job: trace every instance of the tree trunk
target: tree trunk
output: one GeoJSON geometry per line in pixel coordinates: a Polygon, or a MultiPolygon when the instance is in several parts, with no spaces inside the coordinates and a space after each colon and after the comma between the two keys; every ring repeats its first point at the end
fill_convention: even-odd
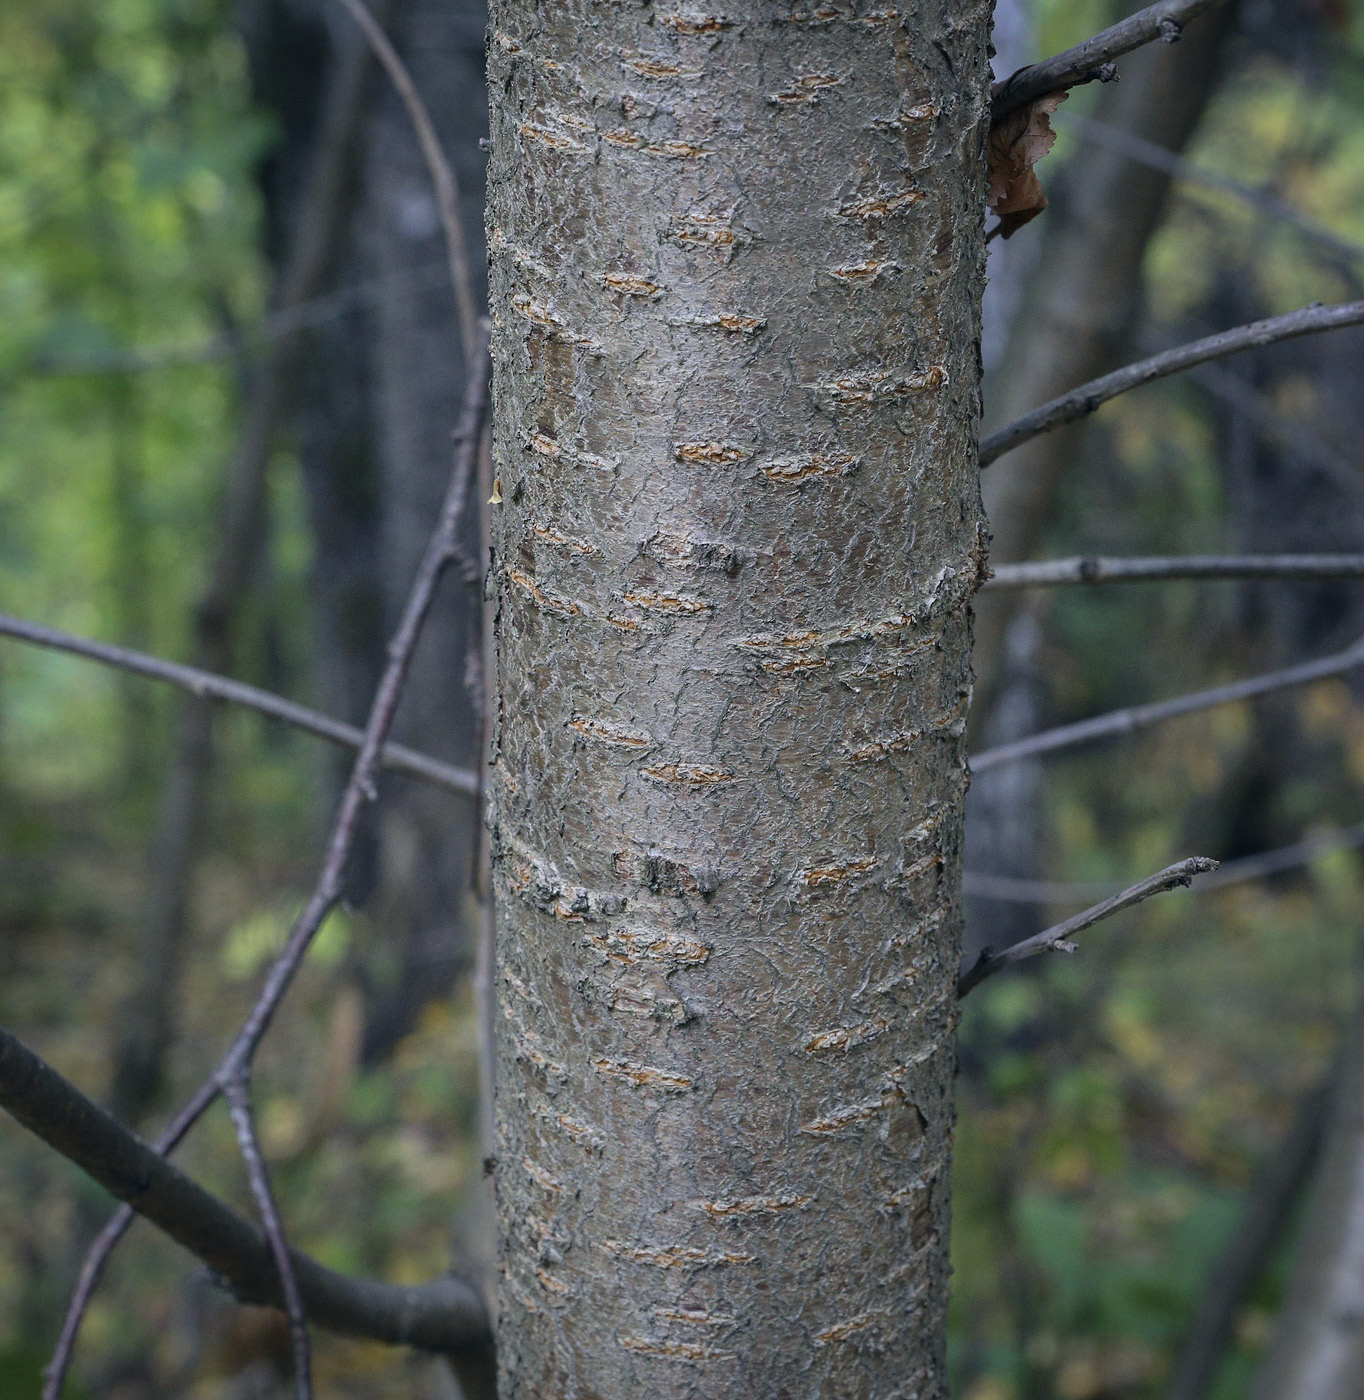
{"type": "MultiPolygon", "coordinates": [[[[386,79],[379,79],[364,110],[326,291],[377,288],[340,317],[325,321],[306,334],[297,418],[299,451],[316,547],[312,581],[317,666],[322,707],[355,723],[363,723],[391,636],[448,481],[454,428],[465,370],[434,195],[406,110],[386,79]]],[[[424,1006],[446,995],[472,959],[470,856],[477,830],[475,810],[423,785],[386,779],[384,801],[366,824],[347,872],[347,896],[385,935],[359,950],[355,965],[365,996],[364,1061],[381,1060],[411,1030],[424,1006]]],[[[482,79],[484,12],[477,0],[391,0],[386,23],[457,169],[475,272],[483,267],[479,231],[487,106],[482,79]]],[[[359,39],[352,21],[338,5],[320,12],[311,0],[258,3],[251,25],[258,94],[276,115],[284,135],[264,182],[278,246],[286,246],[296,210],[290,195],[314,145],[318,106],[341,39],[359,39]]],[[[464,680],[477,600],[454,579],[447,582],[426,625],[395,726],[395,738],[453,763],[476,764],[480,732],[464,680]]],[[[351,768],[351,755],[336,755],[328,810],[351,768]]],[[[473,526],[466,544],[477,553],[473,526]]]]}
{"type": "MultiPolygon", "coordinates": [[[[1171,178],[1103,148],[1086,144],[1048,185],[1053,204],[1036,226],[1043,241],[1012,323],[1006,349],[987,383],[987,420],[1000,426],[1051,398],[1121,364],[1128,356],[1141,304],[1141,269],[1148,245],[1164,214],[1171,178]]],[[[1095,109],[1099,121],[1179,153],[1192,137],[1219,79],[1227,39],[1234,28],[1237,4],[1229,4],[1193,23],[1177,45],[1154,44],[1122,59],[1120,81],[1103,89],[1095,109]]],[[[1083,424],[1037,438],[1004,457],[984,473],[983,488],[992,535],[991,559],[1011,562],[1029,556],[1051,511],[1066,468],[1076,462],[1084,428],[1083,424]]],[[[982,716],[993,702],[993,664],[1002,657],[1002,636],[1017,607],[1017,598],[999,595],[981,601],[979,633],[982,716]]]]}
{"type": "Polygon", "coordinates": [[[1254,1400],[1358,1400],[1364,1375],[1364,995],[1358,999],[1346,1033],[1328,1109],[1328,1123],[1322,1157],[1311,1187],[1311,1208],[1297,1249],[1283,1311],[1251,1392],[1254,1400]]]}
{"type": "MultiPolygon", "coordinates": [[[[446,283],[433,294],[383,298],[374,310],[372,343],[379,513],[378,553],[384,598],[382,643],[396,625],[445,492],[465,375],[453,292],[446,283]]],[[[475,803],[453,810],[449,797],[420,784],[397,784],[381,815],[382,877],[373,914],[397,963],[387,984],[372,986],[364,1041],[367,1061],[383,1056],[413,1027],[423,1006],[449,991],[472,958],[474,923],[470,862],[479,831],[475,803]]],[[[481,229],[485,156],[477,143],[487,132],[487,105],[483,77],[485,11],[473,0],[406,0],[395,7],[391,31],[455,166],[474,273],[484,269],[481,229]]],[[[445,263],[435,196],[405,109],[387,86],[368,124],[362,216],[375,272],[383,279],[445,263]]],[[[471,641],[477,654],[480,616],[477,592],[450,576],[422,633],[393,737],[454,763],[477,767],[481,731],[466,682],[471,641]]],[[[479,554],[476,511],[470,511],[466,543],[472,558],[479,554]]]]}
{"type": "Polygon", "coordinates": [[[737,3],[721,12],[504,0],[493,8],[490,244],[495,325],[495,569],[498,687],[491,798],[498,925],[497,1187],[502,1244],[501,1359],[504,1400],[577,1396],[932,1396],[944,1393],[948,1189],[970,600],[984,547],[973,447],[977,421],[987,9],[975,0],[939,0],[922,7],[737,3]]]}

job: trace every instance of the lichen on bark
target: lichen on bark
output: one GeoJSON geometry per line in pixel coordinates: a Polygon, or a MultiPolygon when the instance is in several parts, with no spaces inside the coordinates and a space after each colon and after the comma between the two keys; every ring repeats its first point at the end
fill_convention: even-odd
{"type": "Polygon", "coordinates": [[[942,1394],[949,1158],[970,596],[982,563],[981,517],[976,479],[987,8],[976,0],[745,3],[720,6],[499,0],[489,42],[493,122],[489,227],[495,360],[494,561],[498,682],[490,806],[498,913],[497,1189],[502,1243],[500,1354],[505,1397],[904,1397],[942,1394]]]}

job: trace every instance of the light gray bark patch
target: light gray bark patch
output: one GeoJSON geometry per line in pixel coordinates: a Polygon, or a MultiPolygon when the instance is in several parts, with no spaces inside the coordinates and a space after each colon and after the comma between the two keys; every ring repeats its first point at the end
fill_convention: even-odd
{"type": "Polygon", "coordinates": [[[494,104],[489,239],[495,325],[495,552],[499,702],[490,812],[499,914],[498,1194],[502,1241],[502,1383],[509,1400],[937,1396],[943,1394],[949,1154],[970,595],[980,575],[980,511],[975,472],[986,12],[978,1],[693,4],[501,1],[488,54],[494,104]]]}

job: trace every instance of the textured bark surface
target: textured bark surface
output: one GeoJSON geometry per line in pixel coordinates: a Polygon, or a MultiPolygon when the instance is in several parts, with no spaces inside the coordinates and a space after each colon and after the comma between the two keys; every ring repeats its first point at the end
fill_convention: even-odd
{"type": "Polygon", "coordinates": [[[489,77],[493,101],[490,237],[496,362],[494,564],[499,682],[491,811],[498,917],[498,1190],[503,1266],[499,1342],[504,1397],[908,1397],[943,1393],[949,1155],[970,596],[981,562],[980,508],[972,454],[977,418],[986,8],[975,0],[817,5],[742,3],[711,11],[575,0],[551,7],[509,0],[493,6],[489,77]]]}

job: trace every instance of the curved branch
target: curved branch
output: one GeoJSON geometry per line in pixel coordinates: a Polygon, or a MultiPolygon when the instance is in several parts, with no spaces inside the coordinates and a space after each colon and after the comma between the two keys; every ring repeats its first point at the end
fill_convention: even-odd
{"type": "MultiPolygon", "coordinates": [[[[10,1033],[0,1028],[0,1105],[17,1121],[205,1263],[241,1302],[279,1308],[284,1303],[264,1232],[181,1171],[97,1105],[10,1033]]],[[[476,1350],[490,1341],[489,1320],[480,1294],[468,1281],[450,1276],[413,1288],[339,1275],[306,1255],[292,1250],[294,1269],[310,1318],[333,1332],[445,1353],[476,1350]]]]}
{"type": "MultiPolygon", "coordinates": [[[[177,686],[199,697],[229,702],[281,721],[332,742],[358,750],[363,738],[362,730],[261,689],[201,669],[172,662],[123,647],[81,637],[0,613],[0,635],[59,651],[177,686]]],[[[478,793],[478,774],[453,766],[400,744],[386,742],[382,755],[384,768],[471,796],[478,793]]]]}
{"type": "Polygon", "coordinates": [[[1331,580],[1364,578],[1364,554],[1297,554],[1291,555],[1234,555],[1115,557],[1083,556],[993,566],[992,576],[982,585],[982,592],[1065,585],[1188,579],[1216,579],[1331,580]]]}
{"type": "Polygon", "coordinates": [[[993,124],[1040,97],[1105,77],[1101,70],[1116,59],[1153,41],[1176,42],[1189,22],[1226,1],[1222,0],[1162,0],[1043,62],[1020,69],[993,89],[991,114],[993,124]]]}
{"type": "Polygon", "coordinates": [[[1364,665],[1364,637],[1341,653],[1167,700],[1121,709],[1048,730],[981,752],[969,761],[973,774],[1040,754],[1103,738],[1129,734],[1179,716],[1280,691],[1339,675],[1364,665]]]}
{"type": "MultiPolygon", "coordinates": [[[[468,383],[456,440],[460,446],[439,519],[423,557],[389,650],[388,662],[375,694],[356,759],[333,822],[323,866],[311,895],[265,979],[261,992],[234,1040],[213,1071],[157,1142],[157,1152],[167,1153],[178,1144],[227,1085],[238,1079],[249,1065],[323,922],[340,897],[343,876],[364,807],[377,796],[374,784],[384,743],[394,718],[418,638],[444,570],[461,558],[457,534],[474,477],[488,401],[489,360],[486,328],[481,331],[478,352],[468,383]]],[[[53,1361],[48,1368],[43,1400],[54,1400],[60,1392],[85,1307],[110,1254],[127,1226],[127,1205],[112,1219],[86,1255],[76,1293],[69,1306],[53,1361]]],[[[301,1371],[295,1382],[301,1392],[306,1388],[307,1376],[301,1371]]],[[[474,1379],[482,1379],[483,1366],[474,1379]]]]}
{"type": "Polygon", "coordinates": [[[1010,450],[1046,432],[1085,417],[1111,399],[1136,388],[1209,361],[1278,342],[1364,323],[1364,300],[1327,307],[1315,306],[1231,329],[1149,357],[1087,383],[1043,405],[981,440],[979,462],[983,468],[1010,450]]]}
{"type": "Polygon", "coordinates": [[[420,149],[434,186],[447,250],[450,280],[455,294],[466,364],[472,366],[478,343],[478,316],[464,230],[458,214],[458,189],[452,166],[445,155],[428,112],[407,69],[384,30],[362,0],[340,0],[359,28],[402,100],[416,133],[420,149]]]}
{"type": "Polygon", "coordinates": [[[1364,246],[1336,232],[1259,187],[1206,168],[1183,156],[1135,133],[1088,118],[1062,118],[1065,125],[1074,127],[1081,138],[1185,183],[1229,194],[1242,201],[1262,217],[1286,223],[1329,256],[1332,263],[1356,263],[1364,259],[1364,246]]]}
{"type": "Polygon", "coordinates": [[[962,998],[988,977],[1014,963],[1049,952],[1075,952],[1075,945],[1069,942],[1070,937],[1155,894],[1190,885],[1194,877],[1217,869],[1219,862],[1205,857],[1191,857],[1150,876],[1125,890],[1046,930],[1021,941],[998,953],[985,948],[973,966],[960,977],[957,990],[958,998],[962,998]]]}

